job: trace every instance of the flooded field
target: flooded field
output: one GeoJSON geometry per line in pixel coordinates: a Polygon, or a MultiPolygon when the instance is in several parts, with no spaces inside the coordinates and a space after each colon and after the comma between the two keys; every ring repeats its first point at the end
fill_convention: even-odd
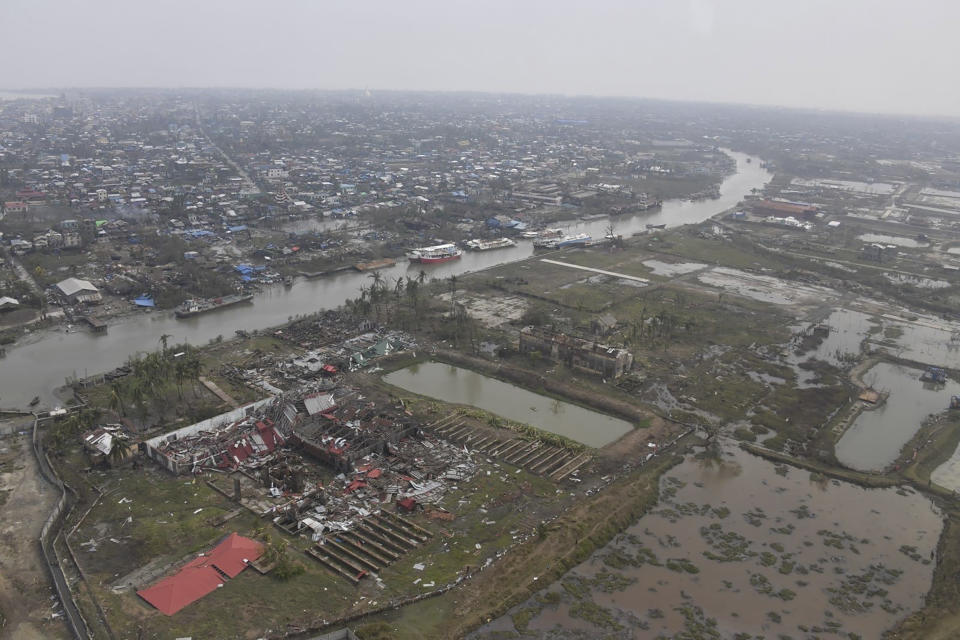
{"type": "Polygon", "coordinates": [[[386,382],[409,391],[453,403],[475,406],[510,420],[523,423],[570,438],[591,447],[601,447],[616,440],[634,428],[629,422],[531,392],[469,370],[437,362],[429,362],[412,366],[383,376],[386,382]]]}
{"type": "Polygon", "coordinates": [[[910,440],[929,414],[942,412],[949,404],[950,395],[960,393],[960,383],[948,381],[946,385],[925,384],[918,379],[923,371],[894,364],[882,362],[870,368],[863,376],[863,380],[879,391],[890,392],[887,401],[877,408],[865,411],[858,416],[836,445],[836,458],[846,466],[860,470],[880,470],[894,461],[904,444],[910,440]]]}
{"type": "Polygon", "coordinates": [[[928,316],[922,316],[910,321],[891,316],[883,316],[885,326],[899,334],[895,339],[897,348],[891,351],[901,357],[935,366],[960,368],[960,325],[951,322],[928,316]]]}
{"type": "Polygon", "coordinates": [[[909,248],[920,248],[929,246],[929,242],[921,242],[911,238],[873,233],[867,233],[856,237],[861,241],[868,242],[891,244],[902,247],[909,248]]]}
{"type": "Polygon", "coordinates": [[[689,458],[661,480],[660,505],[554,584],[474,633],[471,638],[487,640],[502,637],[545,638],[807,638],[813,637],[878,638],[897,621],[920,607],[932,580],[934,550],[942,527],[941,516],[928,500],[907,489],[869,490],[835,480],[813,477],[809,472],[773,464],[733,448],[714,461],[689,458]]]}
{"type": "Polygon", "coordinates": [[[821,303],[827,299],[836,297],[836,291],[814,285],[806,285],[793,282],[788,283],[780,279],[724,267],[715,267],[697,277],[702,283],[762,302],[780,305],[805,304],[821,303]]]}

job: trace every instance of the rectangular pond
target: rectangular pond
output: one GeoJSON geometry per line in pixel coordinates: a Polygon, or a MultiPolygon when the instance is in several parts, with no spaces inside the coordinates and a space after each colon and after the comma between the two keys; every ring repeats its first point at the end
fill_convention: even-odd
{"type": "Polygon", "coordinates": [[[876,471],[882,469],[894,461],[902,448],[915,434],[929,414],[941,412],[948,407],[951,394],[960,394],[960,384],[949,379],[945,385],[926,384],[920,381],[921,370],[881,361],[863,375],[863,380],[879,391],[889,392],[889,397],[884,404],[872,410],[866,410],[857,417],[838,442],[836,448],[836,458],[846,466],[863,471],[876,471]]]}
{"type": "Polygon", "coordinates": [[[383,378],[387,383],[418,394],[457,404],[471,405],[516,422],[525,423],[545,431],[564,436],[591,447],[601,447],[616,440],[634,428],[628,422],[572,404],[537,394],[463,368],[436,362],[429,362],[415,365],[387,374],[383,378]]]}

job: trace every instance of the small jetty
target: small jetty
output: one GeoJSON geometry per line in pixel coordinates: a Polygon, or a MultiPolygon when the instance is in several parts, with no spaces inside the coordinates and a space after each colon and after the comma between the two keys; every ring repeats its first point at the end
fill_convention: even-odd
{"type": "Polygon", "coordinates": [[[106,333],[109,324],[103,319],[92,316],[85,316],[81,319],[89,325],[94,333],[106,333]]]}
{"type": "Polygon", "coordinates": [[[395,266],[396,262],[394,259],[388,258],[381,259],[367,262],[362,262],[354,264],[353,267],[357,272],[362,272],[395,266]]]}

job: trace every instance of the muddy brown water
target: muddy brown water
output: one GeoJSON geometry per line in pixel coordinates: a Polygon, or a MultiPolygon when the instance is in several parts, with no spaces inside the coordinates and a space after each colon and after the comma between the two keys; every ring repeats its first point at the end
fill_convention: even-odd
{"type": "Polygon", "coordinates": [[[933,555],[942,527],[941,515],[926,498],[905,489],[865,489],[839,481],[816,478],[806,471],[773,464],[732,447],[719,460],[708,463],[691,457],[662,478],[660,505],[554,584],[472,635],[475,639],[492,639],[527,619],[525,638],[664,637],[734,638],[739,633],[768,638],[848,637],[851,632],[863,638],[877,638],[900,619],[921,606],[932,581],[933,555]]]}
{"type": "Polygon", "coordinates": [[[532,425],[543,430],[562,435],[591,447],[601,447],[616,440],[634,428],[628,422],[572,404],[534,393],[467,369],[436,362],[429,362],[415,365],[387,374],[383,378],[386,382],[418,394],[457,404],[471,405],[511,420],[532,425]]]}
{"type": "MultiPolygon", "coordinates": [[[[235,306],[183,320],[175,319],[171,313],[155,312],[110,326],[106,335],[97,335],[82,331],[67,333],[56,331],[40,339],[8,349],[5,359],[0,359],[0,406],[27,406],[31,398],[39,395],[44,406],[58,404],[51,391],[64,384],[65,376],[84,376],[107,371],[120,365],[132,354],[157,349],[159,335],[170,335],[170,344],[203,344],[220,335],[230,339],[236,329],[252,330],[281,325],[293,316],[334,308],[359,295],[359,286],[368,284],[368,274],[344,272],[334,276],[312,279],[298,278],[292,288],[272,287],[258,293],[250,304],[235,306]]],[[[746,154],[723,150],[736,160],[737,171],[722,181],[719,199],[698,201],[673,200],[664,203],[661,209],[613,219],[617,233],[628,237],[632,232],[645,230],[645,225],[663,223],[671,226],[701,222],[737,204],[742,198],[770,181],[771,175],[755,157],[750,163],[746,154]]],[[[388,282],[398,277],[416,277],[422,268],[430,278],[445,278],[527,258],[533,255],[532,242],[520,240],[516,247],[490,252],[468,252],[459,260],[433,265],[421,265],[401,261],[394,267],[380,271],[388,282]]],[[[611,219],[600,219],[560,224],[570,233],[587,233],[596,238],[602,238],[611,219]]]]}
{"type": "Polygon", "coordinates": [[[951,394],[960,394],[960,383],[950,380],[943,386],[920,382],[921,370],[885,362],[879,362],[862,375],[862,379],[879,391],[890,392],[886,402],[874,409],[863,411],[853,422],[838,442],[835,449],[837,459],[846,466],[863,471],[880,470],[894,462],[902,447],[913,437],[929,414],[940,412],[948,408],[951,394]]]}

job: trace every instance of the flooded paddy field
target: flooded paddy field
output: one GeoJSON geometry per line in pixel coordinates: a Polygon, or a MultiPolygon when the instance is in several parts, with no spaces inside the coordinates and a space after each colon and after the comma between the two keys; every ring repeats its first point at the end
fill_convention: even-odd
{"type": "Polygon", "coordinates": [[[869,369],[863,376],[863,380],[877,390],[890,393],[886,402],[876,408],[863,411],[853,422],[836,445],[836,457],[844,465],[862,471],[872,471],[881,470],[895,460],[901,449],[921,427],[923,420],[930,414],[940,412],[948,408],[951,394],[960,394],[960,383],[949,380],[944,386],[920,382],[921,370],[890,363],[880,362],[869,369]]]}
{"type": "Polygon", "coordinates": [[[786,466],[776,465],[735,448],[714,459],[688,458],[661,479],[659,506],[552,585],[471,635],[476,639],[509,638],[681,637],[688,638],[876,638],[909,613],[921,607],[932,580],[934,551],[942,528],[942,516],[929,500],[908,489],[867,489],[786,466]]]}
{"type": "Polygon", "coordinates": [[[616,440],[634,428],[626,421],[572,404],[534,393],[463,368],[437,362],[427,362],[389,373],[383,377],[385,382],[418,394],[457,404],[471,405],[511,420],[531,425],[545,431],[561,435],[591,447],[601,447],[616,440]]]}

